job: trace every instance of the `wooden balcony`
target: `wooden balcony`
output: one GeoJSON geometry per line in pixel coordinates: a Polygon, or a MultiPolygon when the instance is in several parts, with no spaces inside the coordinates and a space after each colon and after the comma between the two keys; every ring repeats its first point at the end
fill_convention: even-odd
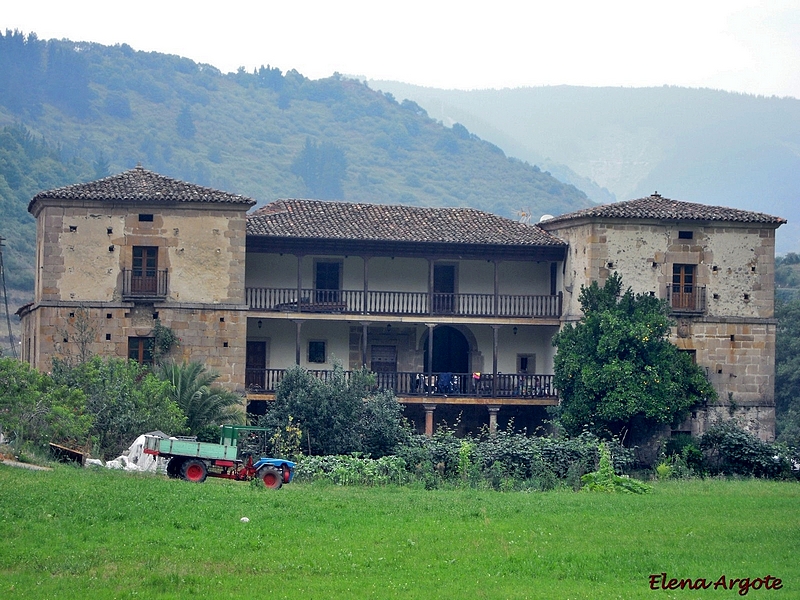
{"type": "Polygon", "coordinates": [[[562,309],[562,294],[552,295],[510,295],[478,294],[383,291],[301,289],[298,302],[298,288],[246,288],[246,300],[251,310],[317,313],[366,314],[375,315],[444,315],[469,317],[532,318],[560,318],[562,309]]]}
{"type": "Polygon", "coordinates": [[[706,290],[705,286],[690,285],[668,284],[666,291],[666,297],[672,313],[675,314],[703,314],[706,310],[706,290]]]}
{"type": "Polygon", "coordinates": [[[123,287],[122,294],[123,300],[132,300],[143,299],[150,300],[166,298],[168,293],[168,270],[126,269],[122,269],[123,283],[123,287]]]}
{"type": "MultiPolygon", "coordinates": [[[[516,404],[532,404],[553,405],[558,403],[557,392],[553,385],[553,375],[543,374],[497,374],[441,373],[426,374],[417,372],[375,373],[377,389],[382,390],[391,390],[403,402],[409,403],[429,401],[433,403],[449,398],[462,399],[482,399],[497,400],[501,405],[503,400],[516,404]]],[[[287,369],[257,369],[247,368],[246,373],[246,387],[249,395],[256,396],[260,395],[273,396],[287,369]]],[[[332,376],[333,370],[310,370],[309,373],[325,381],[332,376]]],[[[345,377],[350,378],[352,371],[345,371],[345,377]]]]}

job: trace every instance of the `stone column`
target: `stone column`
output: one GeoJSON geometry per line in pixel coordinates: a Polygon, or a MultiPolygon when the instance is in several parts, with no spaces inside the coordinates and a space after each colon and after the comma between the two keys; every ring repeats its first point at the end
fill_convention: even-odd
{"type": "Polygon", "coordinates": [[[432,437],[433,433],[433,428],[434,424],[433,415],[436,408],[436,404],[422,404],[425,411],[425,435],[428,437],[432,437]]]}
{"type": "Polygon", "coordinates": [[[295,320],[296,328],[296,365],[300,367],[301,361],[301,328],[304,321],[300,320],[295,320]]]}
{"type": "Polygon", "coordinates": [[[366,367],[367,363],[368,335],[368,327],[371,322],[361,322],[362,328],[362,339],[361,358],[361,362],[362,366],[366,367]]]}
{"type": "Polygon", "coordinates": [[[497,430],[497,415],[501,407],[498,405],[488,405],[487,408],[489,412],[489,428],[490,434],[495,434],[497,430]]]}

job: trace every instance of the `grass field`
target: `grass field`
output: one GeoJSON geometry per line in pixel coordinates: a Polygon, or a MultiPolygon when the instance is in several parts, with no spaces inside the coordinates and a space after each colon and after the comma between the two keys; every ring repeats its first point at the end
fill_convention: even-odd
{"type": "Polygon", "coordinates": [[[469,490],[429,491],[412,487],[350,488],[316,484],[291,484],[276,492],[241,483],[214,480],[198,485],[152,476],[61,467],[47,473],[0,466],[0,598],[149,598],[421,598],[471,599],[496,598],[596,599],[613,598],[741,598],[739,584],[732,590],[650,589],[649,575],[667,572],[667,578],[704,578],[712,584],[720,579],[781,577],[782,589],[746,589],[748,598],[800,598],[800,486],[796,483],[715,480],[657,483],[650,495],[593,494],[564,491],[541,493],[507,493],[469,490]]]}

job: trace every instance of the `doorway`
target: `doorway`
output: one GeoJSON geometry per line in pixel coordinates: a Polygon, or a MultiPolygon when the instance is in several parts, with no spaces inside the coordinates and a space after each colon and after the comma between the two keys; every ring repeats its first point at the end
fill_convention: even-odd
{"type": "MultiPolygon", "coordinates": [[[[432,372],[437,373],[447,372],[452,373],[469,373],[469,343],[464,334],[454,327],[446,325],[439,325],[433,331],[433,341],[432,372]]],[[[427,361],[428,351],[428,340],[426,339],[424,346],[424,360],[427,361]]]]}
{"type": "Polygon", "coordinates": [[[435,313],[440,314],[452,314],[455,310],[456,304],[455,300],[456,284],[456,265],[444,265],[434,264],[433,291],[433,308],[435,313]]]}

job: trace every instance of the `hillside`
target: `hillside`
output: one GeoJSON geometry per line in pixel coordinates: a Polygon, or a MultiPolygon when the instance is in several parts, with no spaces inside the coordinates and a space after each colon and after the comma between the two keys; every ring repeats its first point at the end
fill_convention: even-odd
{"type": "Polygon", "coordinates": [[[305,197],[430,206],[470,206],[516,219],[522,209],[537,218],[544,213],[558,214],[592,204],[583,193],[522,160],[507,158],[500,148],[477,137],[459,124],[446,128],[413,102],[400,102],[357,81],[336,76],[314,82],[291,70],[263,67],[254,72],[221,73],[217,68],[172,55],[138,52],[125,44],[111,47],[90,43],[38,40],[35,36],[9,32],[0,36],[0,128],[6,127],[0,152],[0,192],[3,208],[21,227],[0,223],[0,235],[8,238],[8,253],[16,253],[15,262],[6,266],[14,289],[30,292],[33,280],[32,221],[24,210],[32,195],[43,189],[118,172],[140,164],[162,174],[250,196],[262,204],[278,198],[305,197]],[[36,145],[47,161],[32,169],[24,145],[36,145]]]}
{"type": "Polygon", "coordinates": [[[463,91],[423,88],[395,82],[371,81],[370,86],[416,102],[444,123],[458,121],[485,139],[501,145],[509,155],[534,163],[584,190],[593,199],[602,202],[605,190],[621,201],[644,196],[656,190],[670,198],[761,211],[787,218],[790,222],[778,230],[778,252],[800,251],[800,100],[789,98],[766,98],[713,90],[670,87],[650,88],[593,88],[564,86],[493,90],[463,91]]]}

